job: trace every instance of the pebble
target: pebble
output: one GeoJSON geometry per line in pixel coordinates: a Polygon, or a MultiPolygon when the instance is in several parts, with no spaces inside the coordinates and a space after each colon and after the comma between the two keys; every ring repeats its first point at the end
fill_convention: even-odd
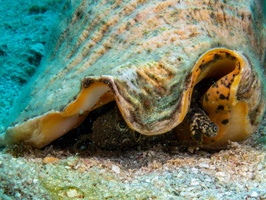
{"type": "Polygon", "coordinates": [[[254,191],[249,195],[252,197],[258,197],[260,195],[256,192],[254,191]]]}
{"type": "Polygon", "coordinates": [[[209,168],[210,166],[208,164],[204,163],[200,163],[198,166],[201,168],[209,168]]]}
{"type": "Polygon", "coordinates": [[[112,165],[112,171],[113,171],[118,174],[120,173],[120,167],[116,166],[117,165],[112,165]]]}
{"type": "Polygon", "coordinates": [[[43,159],[43,163],[46,164],[50,163],[54,163],[60,160],[60,159],[53,157],[46,157],[43,159]]]}
{"type": "Polygon", "coordinates": [[[193,172],[197,174],[199,170],[199,169],[193,167],[192,169],[191,167],[192,172],[193,172]]]}
{"type": "Polygon", "coordinates": [[[71,189],[66,192],[67,196],[67,197],[72,198],[79,197],[79,194],[77,190],[75,189],[71,189]]]}
{"type": "Polygon", "coordinates": [[[223,172],[217,172],[216,175],[218,176],[225,177],[227,175],[223,172]]]}

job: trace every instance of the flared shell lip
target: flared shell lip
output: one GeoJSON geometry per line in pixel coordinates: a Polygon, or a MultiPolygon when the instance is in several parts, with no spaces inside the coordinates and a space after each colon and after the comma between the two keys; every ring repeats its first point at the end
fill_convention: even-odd
{"type": "Polygon", "coordinates": [[[80,92],[77,98],[66,106],[63,112],[51,111],[40,116],[35,117],[27,121],[8,128],[6,133],[0,136],[3,138],[1,143],[11,143],[21,141],[26,141],[36,147],[42,147],[48,144],[55,139],[61,136],[81,123],[90,110],[94,109],[111,101],[115,100],[123,117],[130,128],[140,133],[147,135],[152,135],[161,134],[170,131],[183,121],[189,109],[192,92],[195,85],[204,78],[204,74],[206,70],[205,65],[215,57],[215,52],[219,51],[229,55],[234,56],[238,59],[241,59],[240,55],[235,51],[224,48],[213,48],[201,55],[190,72],[186,75],[186,79],[183,86],[183,90],[180,95],[175,110],[167,117],[169,118],[158,121],[152,125],[148,124],[141,124],[135,121],[135,116],[128,112],[129,109],[124,102],[116,83],[116,78],[112,76],[90,76],[83,79],[81,83],[82,87],[80,92]],[[56,132],[61,132],[51,138],[49,135],[52,129],[56,132]],[[93,103],[88,103],[96,93],[97,93],[97,97],[93,101],[93,103]],[[61,131],[54,130],[56,126],[61,127],[61,131]],[[65,124],[64,121],[69,121],[67,128],[64,128],[65,124]],[[106,99],[101,99],[107,92],[106,99]],[[54,126],[49,129],[49,125],[54,126]],[[37,123],[39,127],[35,127],[37,123]]]}

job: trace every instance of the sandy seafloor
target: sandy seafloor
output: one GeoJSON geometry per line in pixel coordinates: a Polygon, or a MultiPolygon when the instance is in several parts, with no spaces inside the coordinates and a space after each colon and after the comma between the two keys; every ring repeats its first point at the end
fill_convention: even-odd
{"type": "MultiPolygon", "coordinates": [[[[200,149],[177,147],[162,143],[149,144],[124,151],[111,151],[95,150],[91,152],[79,152],[71,151],[71,147],[55,148],[51,145],[41,150],[32,149],[24,146],[7,147],[0,151],[0,199],[224,199],[266,199],[266,181],[265,156],[266,124],[264,119],[261,129],[243,144],[233,143],[228,149],[212,152],[207,152],[200,149]]],[[[57,16],[62,0],[31,0],[27,1],[21,0],[0,0],[0,74],[0,133],[4,128],[3,123],[10,115],[10,109],[15,102],[23,87],[38,67],[41,59],[44,54],[44,46],[49,34],[49,30],[57,16]]]]}

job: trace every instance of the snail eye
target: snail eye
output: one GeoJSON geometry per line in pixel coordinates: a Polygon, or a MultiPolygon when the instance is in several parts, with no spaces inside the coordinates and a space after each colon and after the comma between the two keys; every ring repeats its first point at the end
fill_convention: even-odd
{"type": "Polygon", "coordinates": [[[218,126],[216,125],[213,127],[213,131],[216,132],[219,130],[218,126]]]}
{"type": "Polygon", "coordinates": [[[124,121],[120,121],[117,123],[117,127],[119,131],[127,131],[129,127],[127,125],[124,121]]]}

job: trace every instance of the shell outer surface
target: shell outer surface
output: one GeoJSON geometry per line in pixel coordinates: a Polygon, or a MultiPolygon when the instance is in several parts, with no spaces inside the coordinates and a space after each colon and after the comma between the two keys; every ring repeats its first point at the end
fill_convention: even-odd
{"type": "Polygon", "coordinates": [[[90,110],[95,108],[96,103],[101,104],[115,99],[122,114],[129,127],[145,135],[152,135],[164,133],[171,130],[183,121],[190,105],[190,96],[196,81],[194,73],[194,67],[200,56],[212,48],[225,47],[245,55],[249,58],[253,70],[259,70],[265,50],[265,41],[261,31],[262,25],[256,21],[260,14],[258,2],[237,0],[233,1],[175,1],[171,0],[161,1],[157,0],[91,1],[69,1],[62,14],[62,20],[58,25],[60,31],[51,39],[51,43],[48,47],[49,52],[40,69],[28,86],[18,105],[14,107],[15,112],[7,123],[7,132],[1,136],[1,144],[24,141],[38,147],[44,146],[78,125],[90,110]],[[106,95],[105,99],[98,102],[102,95],[106,95]],[[255,15],[252,9],[258,11],[255,15]],[[52,132],[56,132],[52,138],[52,132]],[[50,45],[55,41],[55,45],[50,45]]]}

